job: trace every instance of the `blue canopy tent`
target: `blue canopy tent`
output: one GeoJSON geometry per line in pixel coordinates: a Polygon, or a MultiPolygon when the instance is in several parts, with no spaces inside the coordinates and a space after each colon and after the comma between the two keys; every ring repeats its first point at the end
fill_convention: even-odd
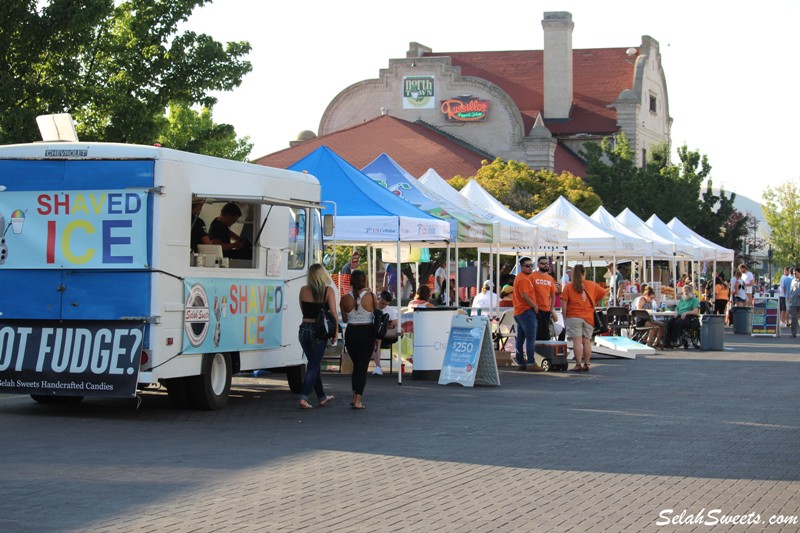
{"type": "MultiPolygon", "coordinates": [[[[362,172],[382,186],[428,213],[446,220],[450,225],[450,240],[455,243],[455,260],[458,264],[459,246],[466,244],[471,246],[491,244],[499,234],[495,235],[495,225],[490,221],[485,220],[451,202],[422,184],[396,162],[387,153],[383,153],[362,169],[362,172]]],[[[460,281],[456,270],[455,288],[460,287],[460,281]]],[[[449,259],[447,265],[447,279],[450,279],[449,259]]],[[[449,303],[449,295],[445,294],[443,299],[449,303]]],[[[446,257],[450,258],[449,242],[446,257]]]]}
{"type": "MultiPolygon", "coordinates": [[[[336,224],[334,242],[341,241],[357,244],[366,244],[395,242],[398,260],[396,272],[400,272],[400,243],[440,242],[449,240],[450,227],[448,223],[426,213],[374,182],[326,146],[321,146],[293,165],[288,169],[313,174],[320,182],[322,203],[332,203],[336,224]]],[[[402,372],[398,372],[398,382],[402,382],[402,372]]],[[[401,277],[397,275],[399,295],[401,277]]],[[[397,312],[400,317],[400,303],[398,298],[397,312]]],[[[400,361],[401,353],[397,353],[400,361]]]]}
{"type": "Polygon", "coordinates": [[[321,146],[294,164],[288,169],[313,174],[320,182],[322,203],[333,203],[336,222],[336,240],[353,243],[445,241],[449,239],[450,227],[448,223],[428,214],[398,197],[366,176],[326,146],[321,146]]]}

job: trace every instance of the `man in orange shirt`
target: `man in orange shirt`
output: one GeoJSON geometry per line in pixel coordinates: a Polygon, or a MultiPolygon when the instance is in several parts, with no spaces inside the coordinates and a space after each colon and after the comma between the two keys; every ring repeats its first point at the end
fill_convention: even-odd
{"type": "Polygon", "coordinates": [[[537,325],[538,306],[534,299],[534,287],[530,277],[533,265],[532,260],[528,257],[522,257],[519,262],[519,272],[514,281],[513,290],[514,317],[516,324],[516,351],[515,355],[519,370],[527,370],[529,365],[532,371],[541,371],[542,369],[535,363],[534,354],[537,325]]]}
{"type": "Polygon", "coordinates": [[[550,267],[548,257],[542,256],[537,259],[538,271],[534,271],[530,276],[531,281],[534,289],[534,300],[538,307],[537,318],[537,333],[536,340],[551,340],[550,333],[550,323],[558,321],[554,311],[554,306],[556,290],[556,281],[549,272],[550,267]]]}

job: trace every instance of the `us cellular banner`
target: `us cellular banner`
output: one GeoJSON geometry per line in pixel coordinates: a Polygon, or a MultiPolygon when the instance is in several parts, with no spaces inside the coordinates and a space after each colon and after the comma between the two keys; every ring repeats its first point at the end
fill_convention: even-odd
{"type": "Polygon", "coordinates": [[[48,322],[38,321],[0,321],[0,392],[42,395],[54,394],[66,396],[109,397],[131,397],[135,395],[145,326],[125,321],[48,322]]]}
{"type": "Polygon", "coordinates": [[[109,191],[105,190],[80,190],[60,192],[26,191],[3,191],[0,198],[0,240],[5,240],[6,253],[0,259],[0,268],[33,268],[120,269],[143,268],[147,265],[147,193],[142,190],[109,191]]]}
{"type": "Polygon", "coordinates": [[[254,350],[280,347],[282,343],[282,311],[284,300],[283,285],[282,281],[205,278],[186,278],[184,282],[185,305],[184,316],[184,329],[182,351],[188,354],[254,350]]]}

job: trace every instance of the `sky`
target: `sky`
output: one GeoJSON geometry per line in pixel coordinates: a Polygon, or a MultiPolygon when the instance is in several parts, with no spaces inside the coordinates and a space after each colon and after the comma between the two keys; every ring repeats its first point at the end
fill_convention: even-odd
{"type": "Polygon", "coordinates": [[[527,2],[500,0],[494,2],[430,0],[419,4],[354,0],[268,3],[258,0],[219,0],[196,10],[183,28],[209,34],[220,42],[248,40],[254,49],[248,57],[254,67],[240,87],[229,93],[220,93],[213,113],[215,122],[233,124],[239,136],[249,136],[254,144],[252,159],[283,149],[302,129],[317,132],[323,112],[334,97],[345,88],[362,80],[378,78],[380,69],[388,67],[389,58],[403,58],[412,40],[439,51],[539,50],[543,48],[542,18],[545,11],[569,11],[574,23],[573,48],[638,47],[644,34],[659,41],[667,84],[674,147],[685,145],[708,156],[714,186],[760,201],[763,189],[798,179],[796,128],[800,125],[797,60],[800,42],[796,37],[800,6],[797,0],[751,2],[618,0],[611,2],[572,0],[527,2]]]}

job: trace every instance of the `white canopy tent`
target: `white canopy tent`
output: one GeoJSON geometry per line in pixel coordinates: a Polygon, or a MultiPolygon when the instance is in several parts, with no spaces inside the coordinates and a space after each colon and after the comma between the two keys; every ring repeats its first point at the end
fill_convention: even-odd
{"type": "MultiPolygon", "coordinates": [[[[513,224],[522,224],[534,227],[535,237],[532,243],[531,256],[535,257],[544,251],[564,253],[566,250],[568,235],[566,231],[555,228],[551,228],[539,225],[527,220],[511,210],[485,190],[476,180],[472,179],[458,193],[480,207],[513,224]]],[[[519,259],[519,250],[506,250],[500,250],[500,253],[515,253],[519,259]]],[[[498,255],[498,271],[499,269],[499,253],[498,255]]]]}
{"type": "MultiPolygon", "coordinates": [[[[682,256],[691,259],[701,259],[701,253],[697,246],[683,239],[670,230],[667,226],[657,215],[653,214],[646,222],[647,226],[662,237],[675,243],[682,256]]],[[[673,260],[673,273],[672,278],[677,281],[677,263],[673,260]]]]}
{"type": "Polygon", "coordinates": [[[534,246],[539,249],[554,250],[563,250],[566,245],[568,233],[561,229],[547,227],[532,223],[509,209],[490,194],[473,179],[458,193],[475,204],[505,220],[514,223],[524,223],[532,226],[535,230],[534,246]]]}
{"type": "MultiPolygon", "coordinates": [[[[705,249],[710,250],[713,258],[713,268],[712,272],[717,273],[717,262],[731,262],[731,272],[734,273],[734,251],[723,247],[706,239],[689,228],[681,221],[674,217],[666,226],[677,235],[689,242],[696,243],[705,249]]],[[[714,278],[707,280],[707,283],[715,283],[714,278]]],[[[716,291],[712,291],[712,300],[716,300],[714,293],[716,291]]]]}
{"type": "MultiPolygon", "coordinates": [[[[570,255],[576,253],[591,260],[593,256],[601,258],[610,256],[614,263],[620,258],[635,258],[642,257],[648,252],[648,245],[646,241],[637,237],[624,234],[617,231],[610,227],[601,226],[561,195],[557,200],[530,220],[536,223],[568,231],[568,251],[570,255]]],[[[611,293],[612,300],[616,300],[618,295],[611,293]]]]}
{"type": "Polygon", "coordinates": [[[623,234],[608,227],[602,227],[572,204],[561,195],[556,201],[529,221],[545,226],[567,231],[568,235],[567,241],[569,253],[576,253],[586,256],[615,256],[621,258],[632,258],[644,256],[647,251],[647,242],[643,239],[623,234]]]}
{"type": "Polygon", "coordinates": [[[499,225],[499,238],[494,241],[504,246],[530,247],[536,238],[536,227],[521,217],[516,221],[506,219],[463,196],[443,179],[434,169],[430,168],[430,169],[417,180],[430,190],[454,204],[476,216],[491,223],[499,225]]]}

